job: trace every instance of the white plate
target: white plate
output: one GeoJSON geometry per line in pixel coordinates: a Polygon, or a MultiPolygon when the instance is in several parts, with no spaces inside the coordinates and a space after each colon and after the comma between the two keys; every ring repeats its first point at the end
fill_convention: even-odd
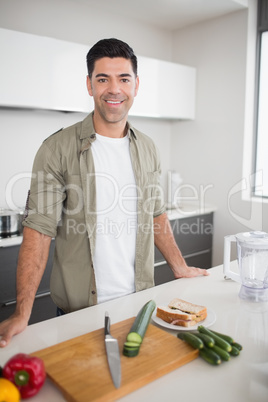
{"type": "Polygon", "coordinates": [[[190,331],[197,330],[197,329],[199,325],[203,325],[205,327],[209,327],[215,323],[216,319],[216,315],[214,311],[210,309],[207,309],[207,316],[205,320],[201,321],[195,325],[190,327],[186,327],[170,324],[164,321],[160,318],[156,316],[156,308],[152,316],[152,320],[159,325],[166,328],[178,331],[190,331]]]}

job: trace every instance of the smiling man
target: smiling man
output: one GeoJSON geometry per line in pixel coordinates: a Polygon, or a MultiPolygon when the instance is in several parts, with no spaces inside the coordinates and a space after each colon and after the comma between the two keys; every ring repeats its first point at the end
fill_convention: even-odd
{"type": "Polygon", "coordinates": [[[34,161],[32,179],[24,225],[23,240],[20,251],[17,272],[17,301],[15,314],[0,324],[0,347],[6,346],[14,335],[22,331],[27,325],[37,290],[46,266],[51,239],[55,237],[55,251],[51,281],[51,295],[58,308],[58,314],[67,313],[103,302],[154,286],[154,243],[159,248],[169,264],[176,278],[209,274],[205,270],[187,266],[174,239],[165,211],[165,205],[160,184],[160,164],[158,152],[152,140],[128,123],[128,113],[138,92],[139,82],[137,71],[137,59],[132,49],[126,43],[116,39],[104,39],[95,44],[87,54],[88,75],[87,84],[89,95],[94,98],[94,111],[83,120],[48,137],[41,146],[34,161]]]}

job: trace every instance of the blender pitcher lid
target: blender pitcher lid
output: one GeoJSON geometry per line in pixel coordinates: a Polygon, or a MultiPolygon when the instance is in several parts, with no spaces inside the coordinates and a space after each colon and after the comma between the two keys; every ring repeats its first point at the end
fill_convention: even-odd
{"type": "Polygon", "coordinates": [[[241,242],[245,244],[243,245],[247,245],[254,248],[254,247],[259,248],[268,249],[268,233],[261,231],[252,231],[250,232],[240,233],[235,236],[239,242],[241,242]]]}

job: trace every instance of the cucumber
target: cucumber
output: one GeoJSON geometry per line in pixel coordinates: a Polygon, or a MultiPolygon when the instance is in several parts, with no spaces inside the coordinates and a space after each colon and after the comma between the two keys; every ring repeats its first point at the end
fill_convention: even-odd
{"type": "Polygon", "coordinates": [[[179,338],[186,342],[196,349],[200,349],[204,348],[204,344],[202,340],[193,334],[189,332],[186,332],[182,333],[178,333],[177,336],[179,338]]]}
{"type": "Polygon", "coordinates": [[[242,345],[234,341],[234,340],[231,336],[224,334],[211,330],[209,331],[213,332],[216,336],[217,335],[226,341],[233,347],[233,346],[240,351],[242,350],[242,345]]]}
{"type": "Polygon", "coordinates": [[[231,352],[232,348],[232,346],[226,341],[222,338],[215,334],[213,332],[201,325],[199,326],[198,327],[198,331],[212,337],[214,340],[216,345],[228,352],[231,352]]]}
{"type": "Polygon", "coordinates": [[[138,333],[134,332],[130,332],[127,336],[127,341],[129,342],[138,343],[136,344],[141,344],[143,339],[142,338],[138,333]]]}
{"type": "Polygon", "coordinates": [[[232,349],[234,347],[240,351],[243,349],[242,345],[236,342],[233,342],[231,346],[232,346],[232,349]]]}
{"type": "Polygon", "coordinates": [[[124,348],[123,351],[123,355],[127,357],[133,357],[137,356],[139,352],[139,348],[132,349],[124,348]]]}
{"type": "Polygon", "coordinates": [[[230,344],[233,344],[234,342],[233,338],[227,335],[211,330],[209,331],[213,332],[216,335],[220,337],[226,341],[230,344]]]}
{"type": "Polygon", "coordinates": [[[127,336],[126,341],[123,348],[123,355],[129,357],[133,357],[138,355],[140,347],[151,319],[152,314],[156,307],[156,301],[150,300],[143,306],[136,317],[134,322],[127,336]]]}
{"type": "Polygon", "coordinates": [[[199,354],[201,358],[202,358],[207,362],[213,365],[217,365],[221,364],[221,359],[219,355],[211,348],[204,347],[204,348],[199,350],[199,354]]]}
{"type": "Polygon", "coordinates": [[[156,307],[156,305],[155,301],[151,300],[150,300],[142,307],[137,316],[127,336],[127,341],[132,342],[136,342],[141,344],[145,335],[147,329],[151,319],[152,314],[156,307]]]}
{"type": "Polygon", "coordinates": [[[239,349],[234,346],[232,346],[232,350],[229,352],[231,356],[238,356],[240,353],[239,349]]]}
{"type": "Polygon", "coordinates": [[[124,347],[131,348],[138,348],[140,347],[140,343],[133,342],[127,341],[124,343],[124,347]]]}
{"type": "Polygon", "coordinates": [[[219,355],[221,359],[225,361],[229,361],[230,359],[230,354],[218,346],[216,345],[214,345],[212,349],[215,352],[219,355]]]}
{"type": "Polygon", "coordinates": [[[213,338],[205,334],[201,333],[196,333],[198,334],[194,334],[202,340],[205,346],[212,348],[215,344],[215,342],[213,338]]]}

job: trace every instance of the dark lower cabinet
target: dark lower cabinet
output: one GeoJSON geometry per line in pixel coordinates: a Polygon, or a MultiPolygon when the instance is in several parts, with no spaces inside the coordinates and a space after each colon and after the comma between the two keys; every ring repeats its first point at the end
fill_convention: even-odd
{"type": "MultiPolygon", "coordinates": [[[[16,275],[18,256],[20,245],[5,247],[0,247],[0,323],[7,318],[15,311],[16,303],[16,275]]],[[[52,264],[55,244],[53,239],[50,247],[50,251],[46,269],[37,292],[29,322],[30,325],[56,316],[56,306],[53,302],[50,296],[50,276],[52,268],[52,264]]]]}
{"type": "MultiPolygon", "coordinates": [[[[188,265],[200,268],[209,269],[212,265],[212,251],[213,229],[213,213],[212,213],[202,215],[173,220],[171,223],[175,239],[188,265]]],[[[175,279],[172,271],[159,250],[155,246],[155,275],[154,273],[155,284],[158,285],[175,279]]]]}

